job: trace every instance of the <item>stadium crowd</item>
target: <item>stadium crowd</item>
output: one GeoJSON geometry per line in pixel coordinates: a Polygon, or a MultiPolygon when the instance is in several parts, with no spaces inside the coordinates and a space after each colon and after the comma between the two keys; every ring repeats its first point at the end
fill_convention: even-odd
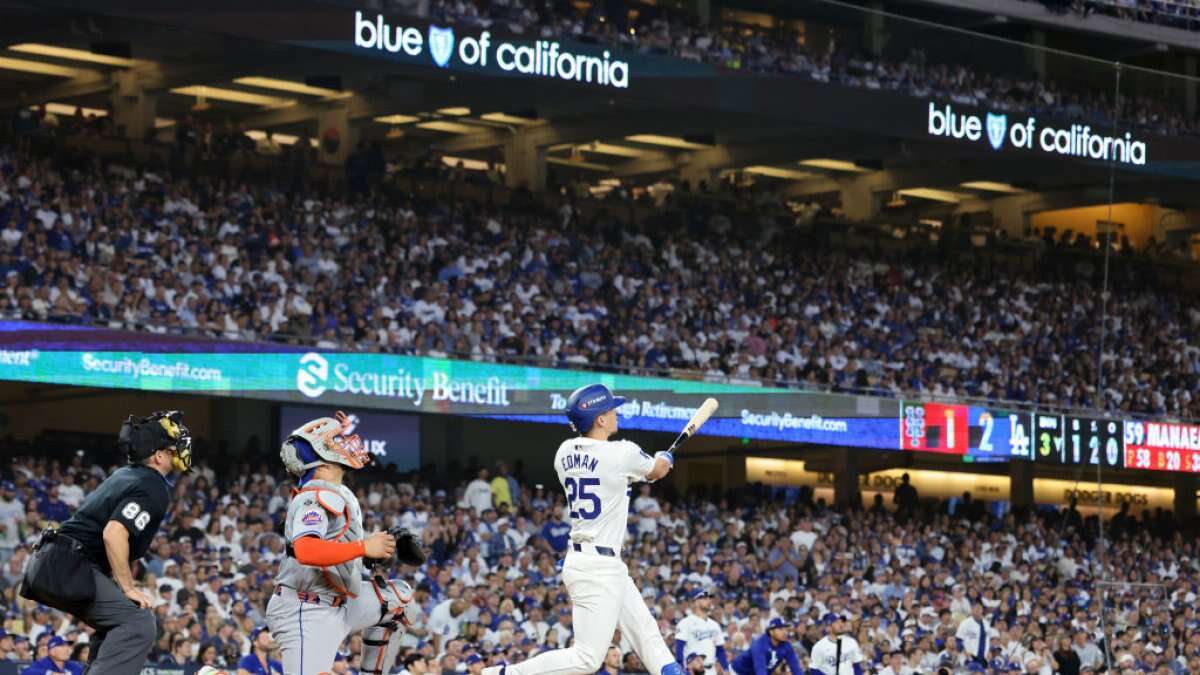
{"type": "Polygon", "coordinates": [[[289,340],[329,349],[368,350],[649,372],[689,370],[699,377],[877,393],[984,397],[1062,407],[1106,408],[1200,418],[1200,305],[1194,296],[1157,291],[1152,284],[1116,283],[1106,306],[1090,281],[1046,264],[1055,277],[1006,271],[974,257],[837,250],[814,244],[767,193],[756,195],[753,222],[715,207],[665,209],[647,226],[625,224],[606,212],[584,217],[570,202],[552,212],[407,197],[341,198],[169,177],[93,158],[77,162],[36,159],[9,149],[0,155],[0,315],[239,340],[289,340]],[[1105,389],[1097,393],[1098,316],[1107,313],[1105,389]]]}
{"type": "MultiPolygon", "coordinates": [[[[1105,522],[1106,548],[1098,555],[1096,522],[1071,508],[997,517],[978,500],[920,500],[916,488],[897,491],[895,510],[885,509],[881,497],[870,508],[830,509],[809,490],[771,490],[758,485],[716,499],[678,496],[644,484],[633,501],[625,556],[669,643],[681,618],[710,606],[731,660],[777,616],[795,626],[790,638],[808,669],[807,654],[836,616],[846,619],[846,633],[861,645],[865,673],[1073,673],[1101,671],[1107,643],[1114,673],[1200,674],[1200,620],[1195,609],[1200,557],[1195,541],[1181,536],[1169,514],[1118,514],[1105,522]],[[982,625],[988,638],[981,645],[968,629],[982,625]],[[1101,620],[1099,588],[1106,589],[1106,610],[1101,620]],[[1095,576],[1100,560],[1107,561],[1104,575],[1095,576]]],[[[422,569],[393,570],[414,585],[424,624],[404,639],[403,674],[478,672],[477,663],[513,662],[572,640],[570,607],[555,565],[568,543],[561,490],[531,484],[500,464],[494,477],[482,468],[470,483],[431,484],[428,474],[386,479],[363,471],[352,484],[364,508],[365,530],[401,525],[420,532],[430,557],[422,569]]],[[[172,512],[136,576],[155,601],[160,636],[150,662],[191,673],[203,665],[229,669],[250,652],[284,547],[277,523],[286,510],[290,485],[268,464],[212,468],[201,462],[197,470],[175,482],[172,512]]],[[[0,486],[0,604],[3,608],[0,660],[30,661],[58,648],[58,656],[86,657],[89,628],[16,596],[15,589],[34,534],[45,524],[59,519],[104,477],[104,469],[76,457],[69,464],[23,456],[6,468],[0,486]]],[[[336,672],[356,672],[361,643],[350,638],[336,672]]],[[[612,673],[642,670],[627,643],[617,637],[622,656],[612,673]]]]}
{"type": "MultiPolygon", "coordinates": [[[[616,45],[639,52],[667,54],[737,72],[784,75],[866,89],[900,92],[923,99],[937,99],[1001,111],[1020,112],[1089,122],[1102,128],[1113,123],[1114,105],[1112,85],[1116,71],[1083,59],[1068,69],[1093,74],[1097,89],[1070,83],[1063,85],[1025,71],[997,72],[995,60],[977,64],[972,61],[976,37],[965,39],[958,34],[890,17],[894,46],[874,55],[861,47],[863,30],[840,32],[838,27],[824,26],[835,37],[827,42],[811,40],[815,26],[804,20],[803,2],[794,7],[797,23],[780,17],[772,27],[717,17],[703,25],[692,14],[664,5],[595,3],[585,12],[568,3],[535,0],[477,1],[471,0],[434,0],[431,7],[432,18],[547,38],[565,38],[616,45]]],[[[1129,128],[1169,135],[1200,133],[1200,118],[1187,113],[1181,102],[1128,87],[1121,94],[1118,120],[1129,128]]],[[[865,21],[865,14],[842,17],[853,24],[865,21]]],[[[1007,60],[1012,63],[1026,63],[1029,57],[1021,55],[1007,60]]],[[[1012,48],[998,43],[992,52],[1012,48]]],[[[1086,5],[1109,6],[1102,2],[1090,2],[1086,5]]],[[[1140,3],[1174,6],[1178,3],[1140,3]]]]}
{"type": "Polygon", "coordinates": [[[1200,6],[1193,0],[1038,0],[1051,11],[1060,14],[1074,14],[1085,18],[1094,15],[1104,15],[1126,20],[1167,26],[1189,30],[1200,30],[1200,6]]]}

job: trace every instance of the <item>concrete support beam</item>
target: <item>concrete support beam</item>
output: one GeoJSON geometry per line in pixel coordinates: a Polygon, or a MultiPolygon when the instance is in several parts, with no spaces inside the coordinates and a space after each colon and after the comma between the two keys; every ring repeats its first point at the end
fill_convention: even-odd
{"type": "Polygon", "coordinates": [[[1198,105],[1198,90],[1196,78],[1198,70],[1197,64],[1199,60],[1195,54],[1186,54],[1183,58],[1184,73],[1188,76],[1183,80],[1184,94],[1184,103],[1187,114],[1191,117],[1196,116],[1198,105]]]}
{"type": "Polygon", "coordinates": [[[539,144],[535,135],[519,132],[512,135],[504,145],[504,153],[506,185],[511,188],[524,187],[535,193],[544,192],[546,185],[546,173],[545,146],[539,144]]]}
{"type": "Polygon", "coordinates": [[[883,3],[876,0],[869,4],[870,11],[865,13],[864,30],[864,44],[867,51],[876,57],[880,57],[886,45],[886,35],[884,9],[883,3]]]}
{"type": "Polygon", "coordinates": [[[1013,509],[1032,509],[1034,505],[1033,480],[1033,463],[1026,461],[1010,461],[1008,465],[1010,482],[1010,499],[1013,509]]]}
{"type": "Polygon", "coordinates": [[[1182,524],[1192,522],[1197,517],[1197,492],[1200,487],[1200,478],[1192,474],[1176,474],[1174,478],[1174,512],[1177,522],[1182,524]]]}
{"type": "Polygon", "coordinates": [[[1046,33],[1044,29],[1040,28],[1031,28],[1028,33],[1028,42],[1034,47],[1025,49],[1027,63],[1031,70],[1037,75],[1039,80],[1045,80],[1047,76],[1046,65],[1046,52],[1044,48],[1046,44],[1046,33]]]}
{"type": "Polygon", "coordinates": [[[113,74],[113,87],[111,91],[111,101],[113,113],[113,122],[127,139],[143,139],[153,132],[157,113],[158,94],[148,92],[143,88],[136,73],[131,71],[118,71],[113,74]]]}
{"type": "Polygon", "coordinates": [[[319,151],[318,158],[322,163],[338,165],[343,164],[354,146],[356,140],[349,122],[348,109],[342,105],[321,110],[317,115],[319,151]],[[335,144],[332,139],[338,140],[335,144]]]}
{"type": "Polygon", "coordinates": [[[839,507],[849,507],[860,508],[862,500],[859,485],[859,472],[857,451],[850,449],[839,449],[834,451],[833,458],[835,467],[834,472],[834,502],[839,507]]]}
{"type": "Polygon", "coordinates": [[[837,179],[838,189],[840,194],[842,210],[849,219],[864,221],[873,219],[879,211],[870,176],[856,176],[837,179]]]}

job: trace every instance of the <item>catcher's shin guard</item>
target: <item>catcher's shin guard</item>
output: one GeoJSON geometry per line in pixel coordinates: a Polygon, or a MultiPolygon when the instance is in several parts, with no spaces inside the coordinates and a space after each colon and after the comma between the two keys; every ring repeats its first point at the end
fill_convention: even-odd
{"type": "Polygon", "coordinates": [[[396,621],[385,625],[375,626],[364,629],[362,633],[362,656],[360,666],[360,673],[372,675],[385,675],[393,669],[400,647],[401,637],[405,634],[402,628],[396,621]]]}

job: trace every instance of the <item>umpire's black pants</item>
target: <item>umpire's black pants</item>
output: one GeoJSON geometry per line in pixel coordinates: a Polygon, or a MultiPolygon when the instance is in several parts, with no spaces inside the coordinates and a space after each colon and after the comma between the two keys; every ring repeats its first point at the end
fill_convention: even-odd
{"type": "Polygon", "coordinates": [[[140,673],[157,637],[156,621],[152,610],[140,608],[124,594],[114,580],[93,566],[96,591],[94,600],[71,609],[70,613],[94,628],[97,632],[91,639],[90,661],[85,675],[136,675],[140,673]]]}

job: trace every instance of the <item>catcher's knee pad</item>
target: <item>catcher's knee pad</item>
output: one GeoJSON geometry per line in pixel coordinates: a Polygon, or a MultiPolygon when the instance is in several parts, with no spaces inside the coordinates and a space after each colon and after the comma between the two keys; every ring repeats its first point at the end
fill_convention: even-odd
{"type": "Polygon", "coordinates": [[[380,603],[381,611],[380,625],[395,623],[402,629],[407,629],[417,625],[420,617],[420,608],[417,603],[413,601],[413,588],[404,580],[385,579],[381,576],[377,576],[372,579],[372,583],[380,603]]]}
{"type": "Polygon", "coordinates": [[[662,667],[660,675],[684,675],[684,672],[681,666],[676,662],[673,661],[662,667]]]}

